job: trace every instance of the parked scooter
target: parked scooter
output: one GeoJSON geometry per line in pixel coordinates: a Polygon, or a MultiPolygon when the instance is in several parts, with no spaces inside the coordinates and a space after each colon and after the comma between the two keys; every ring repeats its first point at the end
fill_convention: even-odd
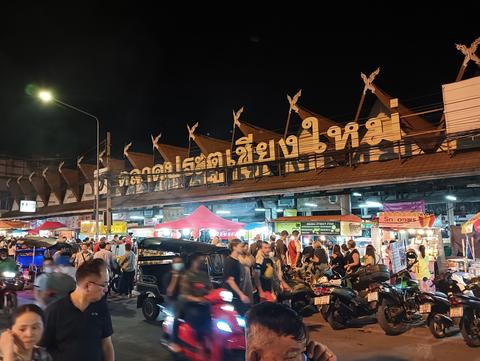
{"type": "Polygon", "coordinates": [[[22,277],[18,275],[18,272],[10,271],[4,271],[0,276],[0,307],[6,315],[10,315],[14,311],[17,306],[17,290],[23,289],[23,281],[22,277]]]}
{"type": "Polygon", "coordinates": [[[378,287],[379,303],[378,309],[376,314],[378,322],[387,335],[399,335],[414,327],[424,324],[424,320],[421,315],[430,313],[433,300],[427,295],[420,291],[417,281],[411,279],[408,268],[396,274],[396,284],[383,283],[378,287]]]}
{"type": "Polygon", "coordinates": [[[463,307],[459,298],[454,295],[469,292],[463,279],[460,275],[455,272],[449,270],[435,278],[434,282],[437,292],[433,293],[426,293],[433,300],[431,311],[427,319],[427,324],[433,336],[437,338],[442,338],[460,331],[460,324],[463,313],[463,307]]]}
{"type": "MultiPolygon", "coordinates": [[[[183,320],[179,318],[178,337],[178,342],[181,350],[177,355],[192,361],[231,361],[244,360],[245,354],[245,337],[244,333],[245,321],[236,311],[230,303],[233,297],[232,292],[219,288],[211,291],[205,298],[211,305],[211,333],[205,340],[200,340],[192,327],[183,320]]],[[[172,315],[168,315],[163,323],[163,329],[165,334],[170,338],[173,332],[173,323],[174,319],[172,315]]]]}
{"type": "Polygon", "coordinates": [[[324,278],[319,279],[314,291],[317,296],[314,300],[315,305],[318,307],[324,318],[330,325],[334,329],[339,329],[360,324],[376,323],[375,314],[377,306],[378,294],[376,291],[376,286],[378,282],[388,279],[389,273],[381,267],[374,266],[364,268],[358,273],[348,275],[342,278],[337,273],[333,272],[327,273],[324,278]],[[347,287],[347,284],[352,287],[354,288],[347,287]]]}

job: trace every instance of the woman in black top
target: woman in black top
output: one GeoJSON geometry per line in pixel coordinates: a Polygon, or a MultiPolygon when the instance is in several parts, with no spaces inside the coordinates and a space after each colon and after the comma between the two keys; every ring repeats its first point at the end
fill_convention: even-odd
{"type": "Polygon", "coordinates": [[[351,239],[347,243],[347,244],[349,251],[345,259],[345,263],[346,265],[344,267],[346,271],[346,273],[352,273],[356,272],[361,265],[360,262],[360,256],[358,250],[356,249],[356,245],[355,241],[351,239]]]}
{"type": "Polygon", "coordinates": [[[334,245],[333,250],[332,257],[331,255],[330,263],[332,270],[336,271],[337,272],[343,276],[344,274],[344,270],[345,260],[343,254],[341,253],[341,249],[339,245],[334,245]]]}

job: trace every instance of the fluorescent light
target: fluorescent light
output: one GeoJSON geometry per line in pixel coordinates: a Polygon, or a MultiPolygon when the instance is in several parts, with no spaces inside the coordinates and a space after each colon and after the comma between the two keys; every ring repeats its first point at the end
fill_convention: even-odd
{"type": "Polygon", "coordinates": [[[191,215],[191,213],[184,213],[185,216],[187,216],[191,215]]]}
{"type": "Polygon", "coordinates": [[[227,210],[220,210],[216,211],[216,214],[230,214],[231,212],[227,210]]]}
{"type": "Polygon", "coordinates": [[[319,205],[312,203],[304,203],[305,206],[310,207],[316,207],[319,205]]]}
{"type": "Polygon", "coordinates": [[[144,218],[144,216],[130,216],[129,218],[133,220],[143,220],[144,218]]]}
{"type": "Polygon", "coordinates": [[[280,208],[278,208],[277,207],[276,212],[283,212],[284,210],[280,208]]]}
{"type": "Polygon", "coordinates": [[[265,210],[265,208],[255,208],[255,211],[258,212],[264,212],[265,210]]]}
{"type": "Polygon", "coordinates": [[[373,201],[367,201],[367,202],[360,204],[359,205],[360,208],[381,208],[383,207],[382,203],[377,202],[373,201]]]}
{"type": "Polygon", "coordinates": [[[356,197],[361,197],[362,195],[362,194],[358,192],[354,192],[352,195],[356,197]]]}
{"type": "Polygon", "coordinates": [[[447,195],[444,197],[448,200],[452,201],[456,201],[457,199],[457,197],[453,195],[447,195]]]}

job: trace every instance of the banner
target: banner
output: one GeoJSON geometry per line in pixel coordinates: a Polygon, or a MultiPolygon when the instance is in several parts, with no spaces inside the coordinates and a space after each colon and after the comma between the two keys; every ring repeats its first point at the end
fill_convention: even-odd
{"type": "Polygon", "coordinates": [[[403,229],[414,228],[431,228],[435,220],[435,216],[422,213],[418,212],[381,212],[379,219],[379,226],[385,228],[399,228],[403,229]]]}
{"type": "Polygon", "coordinates": [[[425,211],[425,201],[423,200],[418,200],[418,201],[396,202],[385,202],[383,205],[385,213],[386,212],[419,212],[424,213],[425,211]]]}
{"type": "Polygon", "coordinates": [[[398,272],[407,268],[406,252],[406,248],[404,242],[402,241],[397,241],[389,244],[389,247],[391,252],[392,272],[394,273],[398,273],[398,272]]]}

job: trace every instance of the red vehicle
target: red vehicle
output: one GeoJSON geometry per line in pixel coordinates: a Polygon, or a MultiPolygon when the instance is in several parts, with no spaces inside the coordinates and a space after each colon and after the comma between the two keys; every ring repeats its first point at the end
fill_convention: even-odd
{"type": "MultiPolygon", "coordinates": [[[[230,291],[220,288],[211,291],[205,298],[211,305],[211,333],[207,339],[203,340],[199,340],[194,329],[183,320],[179,320],[178,337],[181,350],[177,355],[191,361],[239,361],[245,359],[245,321],[236,311],[231,303],[233,295],[230,291]]],[[[173,316],[168,315],[163,323],[163,327],[164,333],[170,337],[173,330],[173,316]]]]}

